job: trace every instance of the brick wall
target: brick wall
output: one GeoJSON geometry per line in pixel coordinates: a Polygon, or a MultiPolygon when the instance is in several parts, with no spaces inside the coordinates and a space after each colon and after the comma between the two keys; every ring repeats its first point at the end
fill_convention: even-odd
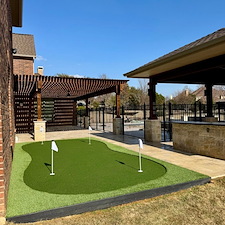
{"type": "Polygon", "coordinates": [[[14,57],[13,60],[13,73],[15,74],[19,74],[19,75],[21,74],[30,75],[34,74],[34,70],[33,66],[34,60],[31,58],[18,58],[14,57]]]}
{"type": "Polygon", "coordinates": [[[12,148],[14,141],[14,134],[13,113],[12,108],[13,103],[12,81],[12,43],[11,24],[11,20],[9,4],[9,0],[1,0],[0,9],[0,216],[5,216],[5,213],[7,197],[9,181],[12,159],[12,148]]]}

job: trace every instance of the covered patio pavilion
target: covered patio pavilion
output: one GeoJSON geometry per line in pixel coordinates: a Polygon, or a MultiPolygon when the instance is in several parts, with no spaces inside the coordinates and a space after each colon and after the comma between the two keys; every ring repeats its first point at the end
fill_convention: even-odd
{"type": "MultiPolygon", "coordinates": [[[[35,125],[34,132],[35,140],[43,140],[45,136],[46,126],[46,121],[43,120],[42,111],[43,110],[45,101],[53,101],[53,111],[51,112],[52,120],[54,120],[54,125],[58,126],[68,124],[73,125],[77,125],[76,115],[77,113],[77,100],[86,100],[86,114],[84,120],[84,124],[85,128],[88,128],[88,106],[89,98],[109,93],[116,92],[116,115],[115,122],[122,123],[122,120],[120,116],[120,92],[127,80],[101,79],[82,78],[64,77],[59,77],[36,75],[14,75],[14,90],[15,106],[14,108],[15,112],[15,120],[17,132],[23,133],[25,132],[33,132],[33,121],[35,125]],[[60,114],[56,120],[55,116],[60,109],[60,114]],[[63,113],[64,117],[61,117],[63,113]],[[54,103],[57,102],[57,105],[54,103]]],[[[120,132],[115,129],[114,133],[120,132]]]]}
{"type": "Polygon", "coordinates": [[[161,57],[138,68],[125,74],[123,74],[129,78],[145,78],[149,79],[149,102],[150,106],[149,119],[145,121],[145,139],[148,141],[160,141],[159,121],[157,120],[155,102],[155,90],[157,83],[199,84],[203,84],[206,88],[205,93],[207,101],[207,115],[203,122],[185,122],[178,124],[173,124],[173,141],[176,148],[202,154],[208,155],[225,159],[225,142],[223,141],[225,133],[222,135],[221,130],[225,129],[224,124],[216,122],[217,118],[214,117],[212,109],[213,100],[212,97],[212,89],[213,85],[225,85],[225,27],[215,32],[182,47],[161,57]],[[212,141],[207,143],[207,153],[203,141],[209,139],[212,141]],[[200,129],[199,132],[195,132],[193,136],[190,135],[192,130],[200,129]],[[199,138],[199,135],[205,138],[199,138]],[[217,149],[218,142],[220,146],[217,149]],[[213,150],[214,154],[210,154],[213,150]],[[221,154],[217,154],[220,150],[221,154]],[[186,129],[186,132],[181,132],[186,129]],[[210,132],[211,129],[215,132],[210,132]],[[206,130],[205,136],[203,135],[206,130]],[[202,142],[199,144],[196,142],[202,142]]]}

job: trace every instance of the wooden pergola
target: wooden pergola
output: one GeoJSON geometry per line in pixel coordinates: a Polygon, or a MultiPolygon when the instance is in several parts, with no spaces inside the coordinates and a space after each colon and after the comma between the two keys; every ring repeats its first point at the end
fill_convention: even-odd
{"type": "MultiPolygon", "coordinates": [[[[116,117],[120,119],[120,92],[124,84],[126,84],[128,80],[101,79],[82,78],[64,77],[60,77],[36,75],[14,75],[14,88],[15,106],[24,105],[24,98],[28,102],[26,106],[29,110],[27,111],[30,112],[31,110],[32,102],[36,99],[35,103],[37,104],[37,120],[42,120],[42,99],[52,99],[62,101],[68,101],[73,102],[73,108],[75,113],[76,109],[76,102],[79,100],[86,100],[87,104],[89,98],[101,95],[116,92],[116,117]]],[[[15,114],[19,113],[16,106],[15,108],[15,114]]],[[[88,104],[85,105],[88,107],[88,104]]]]}

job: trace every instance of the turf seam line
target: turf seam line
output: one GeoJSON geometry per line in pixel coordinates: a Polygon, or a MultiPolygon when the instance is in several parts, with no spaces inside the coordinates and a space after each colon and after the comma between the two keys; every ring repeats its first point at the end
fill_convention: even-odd
{"type": "Polygon", "coordinates": [[[147,190],[128,194],[109,198],[93,201],[78,204],[64,207],[57,208],[49,210],[23,215],[11,217],[5,219],[10,222],[21,223],[27,223],[36,222],[42,220],[47,220],[72,215],[79,214],[92,211],[104,209],[123,204],[129,203],[131,202],[159,196],[175,192],[186,189],[198,185],[202,185],[210,182],[212,178],[208,177],[206,178],[200,179],[183,183],[157,188],[147,190]]]}

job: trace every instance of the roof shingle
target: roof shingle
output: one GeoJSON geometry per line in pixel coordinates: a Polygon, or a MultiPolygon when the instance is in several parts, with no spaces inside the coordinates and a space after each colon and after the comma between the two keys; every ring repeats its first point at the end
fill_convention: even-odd
{"type": "Polygon", "coordinates": [[[211,41],[215,39],[219,38],[223,36],[225,36],[225,28],[222,28],[208,35],[201,38],[186,45],[173,51],[158,58],[144,65],[144,66],[160,60],[177,54],[185,51],[198,46],[211,41]]]}
{"type": "Polygon", "coordinates": [[[124,74],[126,76],[132,76],[135,74],[140,73],[140,70],[145,71],[143,70],[147,70],[150,67],[155,65],[155,63],[159,63],[165,61],[163,60],[168,60],[174,57],[178,57],[180,54],[184,54],[192,50],[195,50],[204,46],[212,43],[215,42],[221,38],[223,38],[224,40],[225,34],[225,28],[222,28],[208,35],[201,38],[186,45],[175,50],[156,59],[133,70],[129,72],[124,74]]]}
{"type": "Polygon", "coordinates": [[[15,56],[19,56],[32,57],[36,57],[35,45],[34,42],[34,36],[29,34],[21,34],[13,33],[12,36],[13,48],[17,50],[16,54],[13,55],[15,56]]]}

